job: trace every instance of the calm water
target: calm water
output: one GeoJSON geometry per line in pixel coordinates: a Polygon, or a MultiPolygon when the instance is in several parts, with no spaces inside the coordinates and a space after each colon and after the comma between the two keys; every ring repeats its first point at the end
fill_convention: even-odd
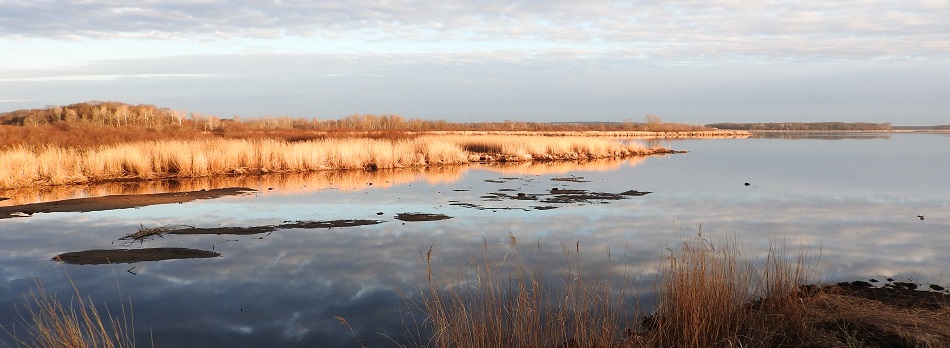
{"type": "MultiPolygon", "coordinates": [[[[605,268],[608,248],[614,265],[639,287],[642,301],[650,305],[653,278],[667,250],[702,230],[704,238],[737,240],[752,259],[765,254],[771,242],[820,250],[819,270],[823,281],[887,278],[948,285],[950,278],[942,272],[950,266],[950,137],[945,134],[895,134],[883,137],[800,139],[737,139],[668,141],[663,144],[690,153],[642,159],[581,164],[488,166],[383,172],[234,179],[230,182],[197,182],[192,188],[241,184],[261,190],[246,196],[102,212],[42,214],[0,221],[0,326],[23,334],[23,327],[13,326],[25,295],[38,281],[63,300],[70,297],[69,277],[82,292],[116,311],[120,296],[132,299],[138,341],[145,347],[151,338],[157,347],[356,346],[353,336],[333,316],[345,317],[368,346],[393,346],[405,339],[407,306],[396,290],[411,294],[426,282],[420,254],[433,245],[437,264],[450,269],[480,254],[483,244],[499,258],[514,250],[553,269],[563,265],[562,244],[572,249],[579,242],[583,265],[594,270],[605,268]],[[259,235],[172,235],[126,246],[118,238],[143,226],[188,225],[199,227],[277,225],[291,220],[379,219],[383,224],[327,229],[287,229],[259,235]],[[67,265],[49,260],[62,252],[122,248],[185,247],[220,252],[221,257],[111,265],[67,265]],[[612,194],[632,190],[653,192],[620,200],[597,199],[578,202],[544,202],[553,187],[612,194]],[[454,217],[448,220],[404,223],[393,216],[407,212],[438,213],[454,217]],[[518,250],[504,244],[510,232],[521,242],[518,250]]],[[[15,347],[8,334],[0,332],[0,341],[15,347]]]]}

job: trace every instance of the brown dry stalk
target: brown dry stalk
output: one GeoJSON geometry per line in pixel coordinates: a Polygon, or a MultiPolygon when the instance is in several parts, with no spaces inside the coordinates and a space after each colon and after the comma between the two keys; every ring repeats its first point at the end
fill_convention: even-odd
{"type": "Polygon", "coordinates": [[[25,347],[48,348],[84,348],[103,347],[108,348],[135,347],[133,326],[135,321],[126,312],[125,303],[121,307],[121,316],[115,317],[106,309],[105,313],[101,314],[90,298],[81,296],[78,289],[73,285],[74,295],[66,305],[55,297],[47,293],[41,284],[37,284],[36,289],[30,291],[30,302],[26,304],[26,314],[21,317],[21,321],[29,327],[27,339],[21,339],[11,332],[18,345],[25,347]]]}
{"type": "Polygon", "coordinates": [[[78,149],[51,146],[35,147],[21,146],[0,150],[0,189],[6,189],[45,185],[61,185],[124,179],[150,179],[176,177],[203,177],[215,175],[316,171],[330,169],[366,169],[395,168],[491,161],[541,161],[616,158],[669,152],[660,148],[648,149],[636,143],[623,143],[602,138],[577,137],[483,136],[422,136],[410,139],[341,138],[292,142],[270,139],[233,139],[169,140],[127,143],[78,149]]]}
{"type": "MultiPolygon", "coordinates": [[[[520,257],[516,239],[513,234],[508,234],[509,245],[504,257],[499,259],[492,255],[487,243],[483,243],[482,255],[472,263],[473,271],[458,268],[448,274],[437,272],[422,293],[419,305],[426,314],[434,332],[430,342],[437,347],[550,347],[567,346],[590,347],[608,347],[623,335],[625,307],[622,302],[623,293],[613,291],[610,278],[600,275],[591,277],[580,274],[580,262],[569,260],[567,273],[559,277],[563,287],[555,286],[547,279],[540,267],[529,267],[520,257]]],[[[428,272],[436,255],[427,255],[428,272]]]]}
{"type": "Polygon", "coordinates": [[[784,248],[771,247],[762,264],[758,266],[742,256],[735,242],[715,244],[701,237],[687,241],[670,255],[668,266],[661,270],[658,310],[652,315],[642,320],[633,319],[640,309],[622,301],[624,289],[614,289],[614,274],[592,274],[582,265],[579,241],[573,248],[561,245],[566,262],[560,284],[548,282],[540,264],[529,268],[519,256],[515,236],[509,233],[509,250],[501,260],[494,258],[485,243],[480,259],[472,264],[472,269],[456,268],[446,282],[440,282],[439,271],[432,275],[432,254],[426,254],[428,287],[422,290],[420,305],[433,329],[431,341],[435,347],[727,347],[767,347],[802,343],[812,336],[808,331],[804,303],[798,290],[815,276],[809,255],[803,251],[797,257],[787,258],[784,248]]]}

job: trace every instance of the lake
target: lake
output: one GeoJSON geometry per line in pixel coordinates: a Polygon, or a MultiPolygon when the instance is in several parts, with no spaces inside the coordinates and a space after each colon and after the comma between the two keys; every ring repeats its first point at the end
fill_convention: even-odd
{"type": "MultiPolygon", "coordinates": [[[[193,190],[240,186],[256,189],[253,193],[181,203],[82,213],[42,213],[0,221],[0,326],[24,338],[24,327],[15,324],[31,289],[41,283],[47,292],[66,302],[73,295],[71,282],[82,294],[118,313],[121,301],[131,301],[138,344],[159,347],[358,346],[352,333],[334,317],[344,317],[367,347],[391,347],[414,340],[407,335],[421,319],[406,303],[427,281],[423,255],[432,247],[437,280],[487,252],[502,260],[517,255],[548,270],[553,279],[565,263],[565,252],[579,252],[583,268],[597,271],[610,268],[621,275],[649,310],[657,271],[670,250],[689,238],[736,241],[749,259],[764,258],[771,246],[785,246],[793,256],[803,247],[820,273],[819,280],[829,282],[891,278],[915,283],[948,285],[950,255],[950,134],[904,133],[771,138],[670,140],[659,143],[689,153],[611,161],[467,166],[366,172],[342,172],[91,186],[50,192],[25,192],[2,203],[113,193],[153,193],[168,189],[193,190]],[[185,248],[213,252],[213,257],[96,265],[76,265],[50,260],[61,253],[101,249],[144,249],[185,248]],[[203,234],[170,234],[140,241],[119,240],[145,226],[197,229],[271,227],[259,233],[203,234]],[[452,218],[433,221],[404,221],[396,218],[400,213],[442,214],[452,218]],[[374,224],[327,228],[317,222],[358,221],[374,224]],[[509,245],[509,235],[518,239],[518,247],[509,245]]],[[[0,345],[16,346],[9,332],[0,333],[0,345]]]]}

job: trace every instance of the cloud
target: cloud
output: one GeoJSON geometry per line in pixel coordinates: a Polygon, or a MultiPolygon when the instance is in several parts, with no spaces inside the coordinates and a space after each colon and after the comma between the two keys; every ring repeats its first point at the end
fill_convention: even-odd
{"type": "Polygon", "coordinates": [[[249,38],[271,39],[288,37],[353,40],[352,49],[383,42],[443,44],[447,47],[499,46],[508,43],[542,43],[569,48],[583,48],[601,55],[627,55],[684,61],[738,61],[768,59],[832,60],[943,57],[950,47],[947,36],[950,7],[945,2],[923,1],[893,3],[884,1],[832,2],[789,2],[781,4],[739,3],[724,1],[699,2],[527,1],[356,1],[245,1],[234,2],[212,1],[166,1],[130,4],[107,1],[61,2],[0,2],[0,33],[7,38],[51,38],[69,40],[126,38],[195,41],[249,38]]]}

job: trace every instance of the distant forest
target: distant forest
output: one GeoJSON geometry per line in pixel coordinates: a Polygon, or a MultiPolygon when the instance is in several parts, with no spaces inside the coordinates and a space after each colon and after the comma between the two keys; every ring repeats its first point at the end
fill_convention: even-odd
{"type": "Polygon", "coordinates": [[[664,132],[709,131],[707,126],[664,122],[656,115],[646,114],[642,122],[609,122],[543,123],[510,121],[496,122],[453,123],[442,120],[408,119],[398,115],[356,114],[333,120],[280,117],[242,118],[238,116],[225,118],[197,113],[188,113],[147,104],[133,105],[117,102],[92,101],[62,106],[50,106],[40,109],[26,109],[0,113],[0,149],[21,146],[53,146],[76,147],[105,145],[130,142],[170,139],[233,138],[263,138],[280,139],[293,142],[336,137],[352,137],[355,131],[360,137],[383,138],[399,138],[412,137],[420,133],[438,131],[518,131],[541,132],[598,131],[643,131],[664,132]]]}
{"type": "Polygon", "coordinates": [[[664,122],[657,116],[649,114],[644,117],[644,122],[613,122],[543,123],[510,121],[496,122],[453,123],[442,120],[407,119],[398,115],[355,114],[334,120],[329,120],[283,117],[242,118],[238,116],[231,118],[224,118],[196,113],[187,113],[146,104],[132,105],[119,102],[108,102],[93,101],[61,106],[50,106],[40,109],[26,109],[0,113],[0,125],[25,126],[55,125],[64,123],[122,127],[141,127],[157,129],[168,127],[183,127],[209,132],[261,130],[367,131],[575,131],[580,130],[603,131],[687,131],[708,130],[706,126],[664,122]]]}
{"type": "Polygon", "coordinates": [[[843,122],[782,122],[780,123],[721,123],[707,124],[708,127],[725,130],[767,131],[888,131],[893,129],[891,123],[875,123],[853,122],[849,123],[843,122]]]}

